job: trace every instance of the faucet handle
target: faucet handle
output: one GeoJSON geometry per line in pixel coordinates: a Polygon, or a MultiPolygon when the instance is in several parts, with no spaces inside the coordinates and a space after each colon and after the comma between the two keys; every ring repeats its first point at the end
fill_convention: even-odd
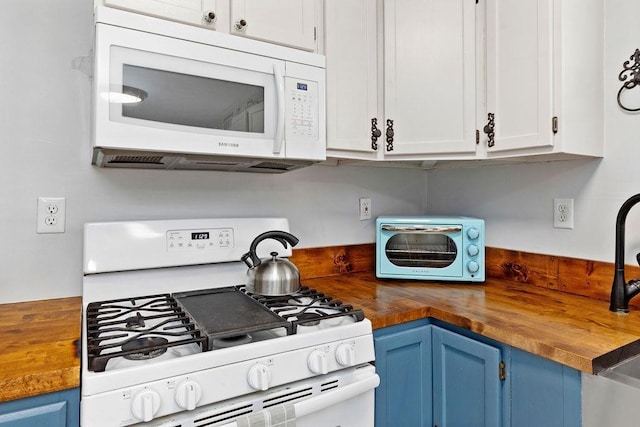
{"type": "Polygon", "coordinates": [[[639,265],[640,265],[640,253],[636,254],[636,260],[639,265]]]}

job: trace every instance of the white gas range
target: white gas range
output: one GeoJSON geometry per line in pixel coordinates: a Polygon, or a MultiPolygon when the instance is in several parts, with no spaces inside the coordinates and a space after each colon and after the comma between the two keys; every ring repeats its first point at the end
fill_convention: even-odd
{"type": "MultiPolygon", "coordinates": [[[[299,427],[340,426],[373,427],[373,391],[380,381],[373,366],[374,354],[371,324],[358,309],[304,286],[294,295],[266,297],[249,293],[245,290],[246,266],[239,260],[257,235],[270,230],[289,231],[288,220],[281,218],[212,219],[86,223],[84,237],[83,323],[81,394],[81,425],[86,426],[124,426],[138,424],[149,426],[181,427],[265,425],[295,425],[299,427]]],[[[286,257],[291,255],[291,249],[274,240],[265,240],[257,249],[262,258],[275,251],[286,257]]]]}

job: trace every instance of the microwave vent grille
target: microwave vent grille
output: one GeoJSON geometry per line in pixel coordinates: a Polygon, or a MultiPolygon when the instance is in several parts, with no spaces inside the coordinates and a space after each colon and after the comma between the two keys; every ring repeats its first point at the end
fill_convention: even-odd
{"type": "Polygon", "coordinates": [[[171,170],[199,170],[279,174],[309,166],[317,162],[312,161],[284,159],[280,160],[270,160],[243,157],[208,155],[191,155],[176,153],[141,152],[107,149],[95,149],[93,163],[101,167],[112,168],[164,169],[171,170]]]}
{"type": "Polygon", "coordinates": [[[115,156],[108,162],[112,164],[115,163],[135,163],[158,164],[163,164],[163,156],[125,156],[119,155],[121,156],[115,156]]]}

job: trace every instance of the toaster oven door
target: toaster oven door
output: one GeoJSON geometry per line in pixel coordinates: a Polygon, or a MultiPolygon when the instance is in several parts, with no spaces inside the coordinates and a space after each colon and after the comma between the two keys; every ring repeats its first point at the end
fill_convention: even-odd
{"type": "Polygon", "coordinates": [[[398,224],[398,225],[381,225],[378,253],[378,271],[383,276],[387,275],[391,277],[404,276],[408,278],[420,278],[424,279],[445,277],[451,279],[462,278],[463,274],[462,250],[463,234],[463,229],[461,225],[414,225],[398,224]]]}

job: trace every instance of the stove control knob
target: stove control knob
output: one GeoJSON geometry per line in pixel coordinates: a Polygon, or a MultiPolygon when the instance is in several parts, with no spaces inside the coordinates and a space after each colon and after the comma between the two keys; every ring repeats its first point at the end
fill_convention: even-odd
{"type": "Polygon", "coordinates": [[[186,410],[193,410],[196,406],[200,399],[202,394],[201,386],[195,381],[191,380],[186,380],[178,385],[176,389],[175,399],[178,406],[186,410]]]}
{"type": "Polygon", "coordinates": [[[339,364],[346,367],[355,365],[355,350],[353,345],[349,344],[340,344],[336,350],[336,359],[339,364]]]}
{"type": "Polygon", "coordinates": [[[151,421],[160,408],[161,397],[156,391],[149,389],[144,389],[135,395],[132,402],[132,413],[136,418],[145,422],[151,421]]]}
{"type": "Polygon", "coordinates": [[[248,382],[251,387],[256,390],[260,390],[264,391],[268,389],[269,385],[270,376],[271,376],[269,368],[263,364],[259,363],[252,366],[249,371],[248,376],[248,382]]]}
{"type": "Polygon", "coordinates": [[[324,374],[328,373],[328,363],[326,353],[318,350],[314,350],[310,355],[308,359],[308,367],[313,373],[318,374],[324,374]]]}

